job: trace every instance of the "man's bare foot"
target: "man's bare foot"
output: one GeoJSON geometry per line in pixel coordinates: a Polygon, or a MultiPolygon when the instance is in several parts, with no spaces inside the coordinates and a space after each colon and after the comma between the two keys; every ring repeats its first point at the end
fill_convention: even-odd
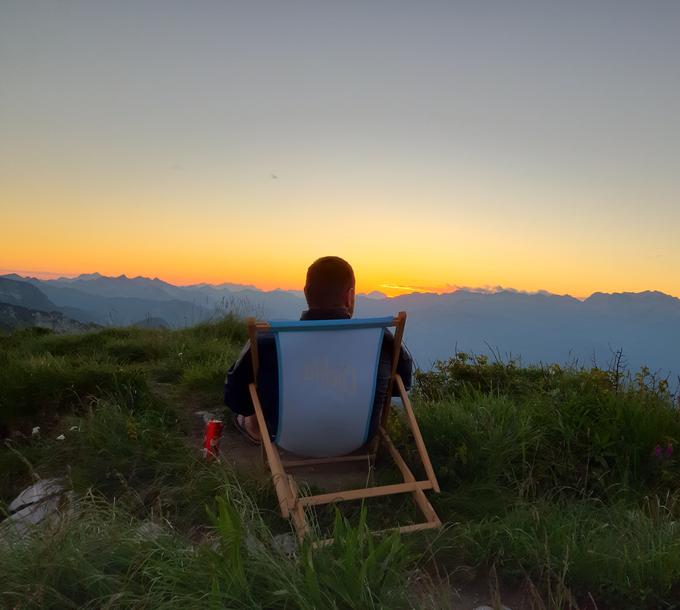
{"type": "Polygon", "coordinates": [[[233,418],[233,423],[236,430],[250,442],[254,444],[261,444],[261,435],[259,431],[259,427],[255,416],[245,416],[241,414],[235,414],[233,418]]]}
{"type": "Polygon", "coordinates": [[[261,442],[261,436],[259,426],[255,415],[250,416],[245,416],[243,419],[243,424],[245,429],[251,437],[261,442]]]}

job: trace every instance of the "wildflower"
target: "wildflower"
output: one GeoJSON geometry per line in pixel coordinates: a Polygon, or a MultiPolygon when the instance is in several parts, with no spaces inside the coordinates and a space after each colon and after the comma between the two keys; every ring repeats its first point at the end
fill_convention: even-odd
{"type": "Polygon", "coordinates": [[[659,459],[661,459],[663,454],[662,455],[662,450],[661,446],[657,444],[653,452],[655,457],[659,459]]]}
{"type": "Polygon", "coordinates": [[[670,458],[673,454],[673,444],[669,442],[666,448],[665,453],[666,458],[670,458]]]}

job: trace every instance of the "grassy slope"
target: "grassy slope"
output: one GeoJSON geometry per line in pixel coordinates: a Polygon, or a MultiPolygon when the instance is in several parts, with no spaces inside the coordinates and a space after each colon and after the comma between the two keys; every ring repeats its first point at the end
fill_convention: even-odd
{"type": "MultiPolygon", "coordinates": [[[[22,549],[0,549],[0,601],[20,607],[174,607],[361,608],[414,606],[413,590],[425,591],[428,574],[454,572],[465,566],[495,570],[505,582],[530,582],[547,606],[576,604],[592,595],[599,603],[634,608],[672,607],[680,597],[680,495],[676,456],[668,456],[669,444],[680,438],[680,419],[664,386],[642,377],[622,390],[620,380],[602,371],[566,371],[556,367],[525,369],[460,356],[419,377],[414,402],[444,492],[432,500],[448,527],[435,538],[420,537],[371,539],[355,513],[352,527],[336,519],[336,534],[343,543],[312,554],[305,548],[295,562],[270,549],[271,531],[286,528],[275,512],[275,502],[268,481],[245,480],[219,466],[201,463],[188,441],[187,423],[192,410],[219,406],[224,373],[245,340],[245,328],[229,317],[222,322],[179,331],[115,329],[75,336],[58,336],[35,330],[0,338],[0,430],[11,437],[0,450],[0,507],[36,476],[66,475],[81,498],[76,513],[51,534],[22,549]],[[140,522],[158,523],[163,535],[152,540],[140,534],[140,522]],[[42,436],[29,438],[34,425],[41,425],[42,436]]],[[[395,438],[408,447],[402,423],[396,416],[391,423],[395,438]]],[[[387,507],[372,502],[370,513],[374,517],[387,507]]]]}

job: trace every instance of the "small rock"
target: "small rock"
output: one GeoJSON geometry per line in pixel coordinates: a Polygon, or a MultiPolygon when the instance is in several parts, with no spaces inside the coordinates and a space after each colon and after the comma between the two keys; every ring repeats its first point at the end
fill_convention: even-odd
{"type": "Polygon", "coordinates": [[[62,441],[65,440],[65,436],[62,434],[60,434],[60,435],[56,437],[56,440],[62,441]]]}
{"type": "Polygon", "coordinates": [[[0,546],[20,544],[28,541],[35,532],[44,533],[43,526],[52,527],[59,523],[61,519],[73,516],[75,504],[75,495],[71,492],[65,492],[61,483],[56,479],[45,479],[26,489],[9,505],[10,516],[0,523],[0,546]]]}
{"type": "Polygon", "coordinates": [[[155,540],[161,536],[164,532],[163,527],[157,523],[150,521],[145,521],[139,525],[136,531],[137,536],[142,539],[151,541],[155,540]]]}
{"type": "Polygon", "coordinates": [[[52,496],[60,494],[64,492],[64,488],[59,479],[42,479],[24,490],[12,501],[8,507],[9,512],[13,513],[17,511],[22,507],[42,501],[52,496]]]}
{"type": "Polygon", "coordinates": [[[37,426],[32,428],[32,436],[38,436],[40,433],[40,426],[37,426]]]}
{"type": "Polygon", "coordinates": [[[291,533],[283,533],[273,537],[272,542],[274,549],[279,551],[288,556],[293,555],[298,551],[298,543],[296,537],[291,533]]]}
{"type": "Polygon", "coordinates": [[[59,509],[60,499],[58,496],[53,496],[35,503],[27,505],[12,514],[2,522],[0,532],[14,538],[19,539],[25,538],[31,528],[53,517],[59,509]]]}

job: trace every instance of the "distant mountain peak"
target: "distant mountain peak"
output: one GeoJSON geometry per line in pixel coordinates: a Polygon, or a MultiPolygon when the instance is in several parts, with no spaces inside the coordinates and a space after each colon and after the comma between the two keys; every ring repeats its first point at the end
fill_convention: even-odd
{"type": "Polygon", "coordinates": [[[374,290],[368,293],[362,293],[358,296],[362,296],[366,298],[373,299],[384,299],[388,298],[386,294],[382,292],[377,290],[374,290]]]}
{"type": "Polygon", "coordinates": [[[634,292],[616,292],[612,293],[600,292],[595,292],[588,297],[585,301],[615,300],[640,301],[646,300],[667,301],[679,301],[678,297],[673,296],[657,290],[644,290],[646,291],[634,292]]]}
{"type": "Polygon", "coordinates": [[[92,273],[85,273],[78,275],[76,279],[86,280],[90,280],[102,278],[103,277],[100,273],[96,272],[92,273]]]}

